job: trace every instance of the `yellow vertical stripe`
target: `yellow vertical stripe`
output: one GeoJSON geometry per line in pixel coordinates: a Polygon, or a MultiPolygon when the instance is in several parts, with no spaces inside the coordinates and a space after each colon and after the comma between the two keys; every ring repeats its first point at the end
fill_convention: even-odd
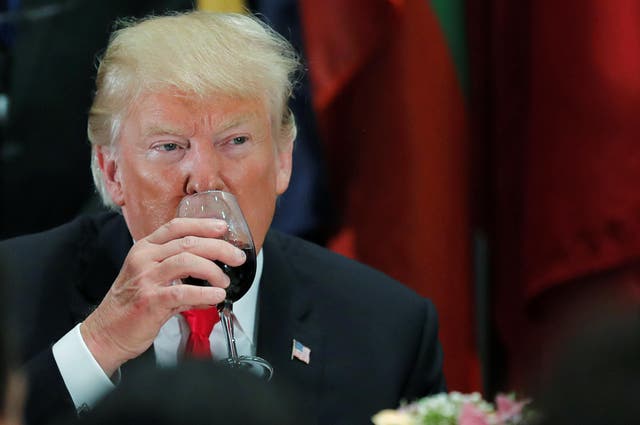
{"type": "Polygon", "coordinates": [[[200,10],[212,11],[221,12],[225,12],[246,13],[246,8],[245,1],[241,0],[197,0],[197,8],[200,10]]]}

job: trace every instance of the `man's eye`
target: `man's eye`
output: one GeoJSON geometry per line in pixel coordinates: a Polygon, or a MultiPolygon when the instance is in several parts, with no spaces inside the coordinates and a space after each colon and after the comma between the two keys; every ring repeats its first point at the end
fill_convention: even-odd
{"type": "Polygon", "coordinates": [[[234,145],[241,145],[245,143],[248,139],[248,137],[244,136],[237,136],[232,139],[231,142],[234,145]]]}
{"type": "Polygon", "coordinates": [[[161,145],[160,144],[159,148],[164,151],[173,151],[177,149],[178,149],[178,145],[175,143],[166,143],[161,145]]]}

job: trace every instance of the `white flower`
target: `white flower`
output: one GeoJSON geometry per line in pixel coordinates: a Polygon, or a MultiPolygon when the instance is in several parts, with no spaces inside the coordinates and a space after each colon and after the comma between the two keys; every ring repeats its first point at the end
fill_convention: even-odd
{"type": "Polygon", "coordinates": [[[372,419],[372,420],[375,425],[415,425],[416,423],[413,418],[409,413],[401,411],[392,410],[384,410],[376,414],[372,419]]]}

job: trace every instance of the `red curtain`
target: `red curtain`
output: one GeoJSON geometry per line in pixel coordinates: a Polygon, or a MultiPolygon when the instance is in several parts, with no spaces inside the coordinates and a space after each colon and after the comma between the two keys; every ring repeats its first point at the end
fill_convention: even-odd
{"type": "Polygon", "coordinates": [[[601,1],[597,0],[527,1],[494,0],[481,5],[469,2],[471,33],[472,71],[475,75],[475,132],[479,157],[485,160],[477,176],[488,177],[481,219],[493,235],[492,242],[495,313],[499,339],[505,350],[503,385],[523,385],[543,374],[546,358],[569,323],[585,327],[589,322],[578,322],[586,308],[604,309],[611,303],[637,305],[640,251],[640,192],[636,187],[640,181],[640,49],[640,3],[634,0],[601,1]]]}
{"type": "Polygon", "coordinates": [[[328,0],[322,1],[302,0],[301,7],[309,69],[320,126],[326,145],[335,198],[344,218],[342,233],[333,246],[391,275],[434,301],[440,316],[440,336],[445,352],[445,372],[449,388],[464,391],[479,390],[480,380],[476,349],[471,266],[469,190],[469,139],[466,106],[452,59],[438,21],[426,0],[328,0]]]}

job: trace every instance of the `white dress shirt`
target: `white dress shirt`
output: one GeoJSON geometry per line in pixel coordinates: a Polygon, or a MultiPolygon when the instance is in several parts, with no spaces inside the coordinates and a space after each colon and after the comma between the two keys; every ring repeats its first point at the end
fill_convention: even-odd
{"type": "MultiPolygon", "coordinates": [[[[120,370],[110,379],[99,365],[87,347],[80,333],[80,324],[79,324],[53,345],[53,356],[77,410],[82,410],[93,407],[102,397],[114,389],[120,379],[120,370]]],[[[257,330],[256,323],[257,298],[263,266],[263,256],[261,250],[257,257],[256,275],[249,291],[233,305],[233,316],[237,348],[240,355],[255,355],[254,343],[257,330]]],[[[185,319],[179,314],[172,317],[162,326],[153,344],[157,365],[162,366],[175,366],[182,356],[190,331],[185,319]]],[[[214,359],[222,359],[227,357],[227,346],[222,327],[222,322],[218,322],[214,327],[210,336],[211,351],[214,359]]]]}

